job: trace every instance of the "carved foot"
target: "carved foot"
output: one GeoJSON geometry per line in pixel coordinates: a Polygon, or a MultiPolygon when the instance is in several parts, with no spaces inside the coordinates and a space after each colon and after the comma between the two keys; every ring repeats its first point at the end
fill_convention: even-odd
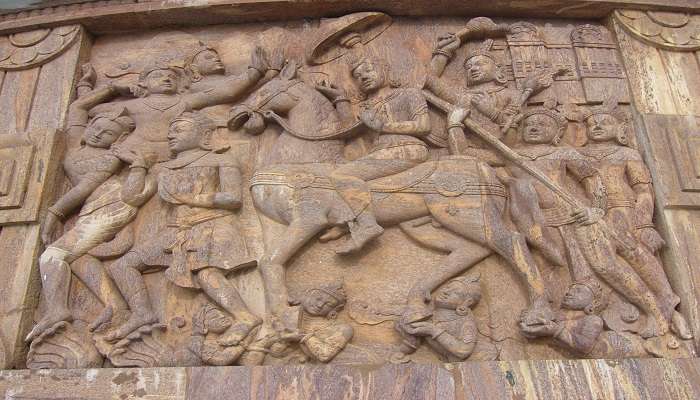
{"type": "Polygon", "coordinates": [[[262,319],[256,318],[249,321],[238,321],[233,324],[217,339],[217,343],[223,346],[235,346],[245,339],[253,329],[262,323],[262,319]]]}
{"type": "Polygon", "coordinates": [[[693,335],[684,317],[678,312],[674,311],[672,315],[671,327],[671,331],[677,335],[680,339],[687,340],[692,339],[693,335]]]}
{"type": "Polygon", "coordinates": [[[520,327],[528,337],[529,331],[523,327],[533,327],[541,325],[545,326],[551,323],[555,318],[554,312],[552,310],[547,299],[545,298],[539,298],[534,301],[529,309],[523,310],[520,317],[520,327]]]}
{"type": "Polygon", "coordinates": [[[64,309],[57,312],[48,312],[34,327],[29,334],[25,337],[25,342],[30,342],[47,330],[60,322],[71,322],[73,319],[73,317],[69,310],[64,309]]]}
{"type": "Polygon", "coordinates": [[[665,321],[656,319],[650,316],[647,316],[646,322],[644,327],[639,333],[640,336],[645,339],[662,336],[668,333],[669,329],[668,325],[665,321]]]}
{"type": "Polygon", "coordinates": [[[96,319],[91,323],[89,324],[88,328],[90,332],[95,332],[103,329],[105,325],[111,321],[113,316],[113,310],[112,306],[107,306],[103,308],[103,309],[96,319]]]}
{"type": "Polygon", "coordinates": [[[351,231],[351,237],[345,243],[345,244],[336,249],[336,253],[340,255],[349,255],[363,248],[366,243],[374,239],[382,234],[384,230],[381,226],[375,225],[362,229],[362,228],[355,231],[351,231]]]}
{"type": "Polygon", "coordinates": [[[339,239],[340,238],[348,233],[348,230],[346,226],[333,226],[325,231],[319,238],[319,241],[323,243],[339,239]]]}
{"type": "Polygon", "coordinates": [[[105,335],[104,340],[108,342],[113,342],[123,338],[143,326],[156,323],[158,319],[155,315],[148,313],[141,314],[132,312],[130,318],[124,323],[111,331],[105,335]]]}

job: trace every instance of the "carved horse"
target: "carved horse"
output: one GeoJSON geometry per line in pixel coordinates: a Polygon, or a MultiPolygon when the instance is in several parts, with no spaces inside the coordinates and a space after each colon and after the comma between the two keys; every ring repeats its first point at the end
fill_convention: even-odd
{"type": "MultiPolygon", "coordinates": [[[[264,283],[267,311],[290,329],[295,329],[294,313],[288,302],[288,293],[285,283],[285,264],[308,242],[321,232],[335,226],[342,226],[352,219],[351,211],[334,188],[328,176],[336,164],[343,162],[343,137],[349,130],[330,101],[315,88],[295,78],[295,67],[288,65],[278,77],[268,82],[255,92],[242,104],[232,109],[229,127],[234,129],[257,122],[257,132],[261,131],[261,121],[278,123],[283,128],[262,166],[257,167],[251,182],[252,197],[257,211],[286,226],[286,232],[274,239],[259,263],[264,283]]],[[[409,236],[423,245],[448,254],[441,263],[431,268],[425,279],[415,285],[409,295],[407,312],[419,312],[434,289],[450,278],[462,273],[494,252],[500,255],[519,272],[526,284],[530,301],[529,319],[533,324],[545,322],[551,315],[542,279],[522,236],[506,228],[502,218],[506,202],[506,192],[490,167],[474,158],[466,156],[448,156],[432,161],[428,161],[405,172],[370,182],[373,206],[377,220],[384,227],[397,225],[409,236]]]]}

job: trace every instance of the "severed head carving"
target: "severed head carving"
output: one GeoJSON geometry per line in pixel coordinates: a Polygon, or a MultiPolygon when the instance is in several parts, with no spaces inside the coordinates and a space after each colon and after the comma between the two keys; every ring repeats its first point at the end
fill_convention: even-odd
{"type": "Polygon", "coordinates": [[[454,309],[458,315],[466,315],[469,309],[476,305],[481,299],[480,277],[464,277],[460,276],[449,281],[438,289],[433,296],[434,303],[436,308],[454,309]]]}
{"type": "Polygon", "coordinates": [[[344,287],[343,282],[335,282],[318,286],[307,290],[301,303],[305,311],[310,315],[327,317],[332,319],[336,318],[338,312],[344,307],[347,298],[344,287]]]}
{"type": "Polygon", "coordinates": [[[598,314],[606,308],[607,304],[607,300],[604,294],[602,287],[596,278],[589,277],[573,282],[569,287],[562,300],[561,306],[566,309],[583,311],[589,314],[598,314]]]}

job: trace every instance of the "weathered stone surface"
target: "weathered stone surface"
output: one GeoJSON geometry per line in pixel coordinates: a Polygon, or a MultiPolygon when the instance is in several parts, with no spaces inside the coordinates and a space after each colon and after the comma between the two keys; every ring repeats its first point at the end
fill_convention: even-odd
{"type": "Polygon", "coordinates": [[[474,362],[434,365],[409,364],[398,366],[297,366],[116,369],[22,371],[3,371],[0,375],[0,392],[6,399],[133,399],[142,398],[204,400],[304,400],[308,399],[329,400],[343,399],[440,400],[462,399],[489,400],[513,399],[594,400],[633,399],[656,400],[688,400],[700,397],[700,364],[697,359],[655,360],[630,360],[580,360],[493,362],[474,362]]]}

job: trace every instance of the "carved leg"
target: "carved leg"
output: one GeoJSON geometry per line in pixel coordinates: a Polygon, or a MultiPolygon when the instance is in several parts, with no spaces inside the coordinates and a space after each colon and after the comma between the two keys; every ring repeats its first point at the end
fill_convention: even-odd
{"type": "Polygon", "coordinates": [[[563,252],[564,245],[558,233],[554,228],[544,226],[545,218],[539,204],[539,199],[534,187],[531,182],[521,179],[509,184],[510,204],[510,211],[511,217],[519,232],[523,234],[528,242],[534,247],[538,249],[547,260],[558,266],[566,266],[567,264],[565,256],[563,252]]]}
{"type": "Polygon", "coordinates": [[[319,232],[328,226],[328,222],[325,218],[317,217],[299,217],[291,222],[283,234],[279,236],[266,255],[259,263],[259,268],[263,278],[265,293],[267,312],[279,317],[288,309],[288,293],[285,282],[285,264],[298,250],[319,232]]]}
{"type": "Polygon", "coordinates": [[[208,296],[229,313],[235,317],[236,321],[223,335],[218,338],[218,342],[222,345],[227,346],[235,346],[246,337],[251,330],[260,324],[262,320],[250,312],[238,292],[236,288],[224,275],[221,270],[214,268],[207,268],[198,272],[196,276],[202,289],[208,296]]]}
{"type": "Polygon", "coordinates": [[[85,255],[74,261],[70,266],[72,271],[103,304],[104,308],[100,315],[90,324],[89,329],[93,331],[103,324],[109,321],[114,312],[123,311],[128,310],[125,301],[105,270],[104,266],[100,260],[90,255],[85,255]]]}
{"type": "Polygon", "coordinates": [[[68,253],[56,248],[48,248],[40,257],[39,263],[42,285],[42,293],[46,301],[47,309],[45,315],[35,326],[30,333],[26,336],[25,341],[30,342],[36,337],[49,328],[58,322],[72,320],[72,315],[68,307],[68,303],[71,275],[70,266],[65,260],[68,253]]]}
{"type": "Polygon", "coordinates": [[[576,232],[584,254],[594,272],[595,272],[612,287],[620,293],[628,300],[640,308],[646,314],[647,322],[640,335],[645,338],[661,336],[667,333],[669,328],[668,323],[656,298],[636,272],[626,263],[619,262],[617,258],[617,249],[601,230],[598,225],[594,225],[577,227],[576,232]]]}
{"type": "Polygon", "coordinates": [[[105,341],[114,341],[122,338],[142,326],[157,322],[159,320],[152,309],[146,286],[140,271],[145,267],[142,261],[140,255],[136,252],[131,251],[115,262],[108,267],[108,272],[125,298],[131,311],[131,315],[125,323],[108,333],[105,337],[105,341]]]}

